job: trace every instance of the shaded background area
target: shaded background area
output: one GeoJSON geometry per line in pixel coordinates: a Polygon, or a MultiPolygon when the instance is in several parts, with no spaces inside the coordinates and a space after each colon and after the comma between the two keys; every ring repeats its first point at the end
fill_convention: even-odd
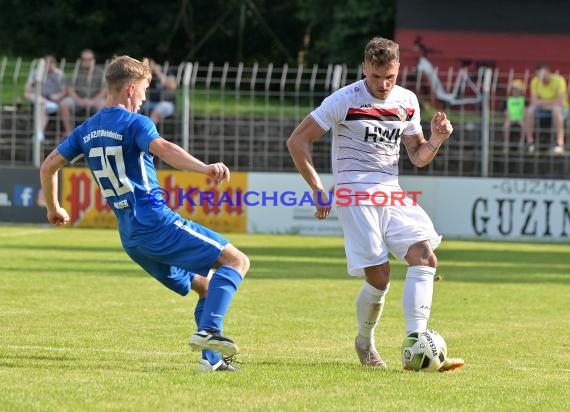
{"type": "Polygon", "coordinates": [[[182,62],[190,60],[222,64],[226,62],[293,63],[297,61],[308,63],[323,61],[334,62],[360,61],[364,43],[372,34],[392,36],[395,11],[395,0],[377,0],[371,3],[361,0],[335,4],[322,0],[294,0],[286,2],[259,0],[182,0],[163,2],[144,0],[124,0],[120,2],[109,0],[56,0],[49,2],[38,1],[0,0],[0,54],[30,57],[51,53],[58,57],[75,58],[83,47],[92,47],[102,60],[117,54],[127,53],[136,56],[152,56],[158,61],[182,62]]]}
{"type": "Polygon", "coordinates": [[[566,71],[570,70],[570,54],[566,52],[570,46],[568,19],[570,12],[570,3],[551,0],[537,2],[528,0],[513,2],[486,0],[474,2],[460,2],[449,0],[438,1],[436,4],[419,0],[398,0],[395,24],[395,38],[403,47],[402,64],[415,64],[420,52],[415,44],[419,36],[428,49],[429,59],[437,66],[457,66],[464,62],[470,61],[475,64],[509,69],[522,70],[535,67],[539,63],[548,63],[554,70],[566,71]]]}

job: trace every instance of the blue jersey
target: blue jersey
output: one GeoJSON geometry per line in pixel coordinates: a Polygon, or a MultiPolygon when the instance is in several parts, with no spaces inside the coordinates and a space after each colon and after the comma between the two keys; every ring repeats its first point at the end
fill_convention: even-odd
{"type": "Polygon", "coordinates": [[[159,187],[153,158],[149,151],[149,146],[152,140],[160,136],[153,122],[147,117],[136,113],[132,113],[121,107],[105,107],[77,128],[57,149],[61,155],[69,161],[83,155],[105,198],[117,217],[122,241],[124,245],[139,243],[146,237],[156,235],[162,226],[171,224],[180,217],[163,203],[148,197],[153,188],[159,187]]]}

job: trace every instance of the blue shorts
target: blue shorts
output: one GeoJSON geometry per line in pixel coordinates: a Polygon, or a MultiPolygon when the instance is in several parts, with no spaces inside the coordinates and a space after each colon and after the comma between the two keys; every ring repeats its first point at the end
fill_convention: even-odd
{"type": "MultiPolygon", "coordinates": [[[[535,116],[539,119],[548,119],[552,118],[552,111],[547,109],[537,108],[535,112],[535,116]]],[[[567,108],[563,108],[562,111],[563,118],[565,119],[568,117],[569,109],[567,108]]]]}
{"type": "Polygon", "coordinates": [[[206,276],[219,257],[223,248],[230,242],[217,233],[197,223],[181,218],[172,224],[164,227],[161,231],[161,235],[150,237],[140,242],[135,246],[124,247],[127,254],[147,272],[168,288],[183,296],[189,293],[195,273],[206,276]]]}

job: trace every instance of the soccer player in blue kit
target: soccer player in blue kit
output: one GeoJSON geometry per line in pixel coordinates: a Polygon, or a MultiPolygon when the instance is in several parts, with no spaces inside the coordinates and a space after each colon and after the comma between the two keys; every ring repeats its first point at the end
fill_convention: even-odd
{"type": "Polygon", "coordinates": [[[41,182],[47,208],[47,218],[54,226],[69,222],[68,212],[59,205],[57,179],[59,169],[79,157],[84,156],[102,192],[117,218],[121,242],[126,253],[147,272],[168,288],[183,296],[194,290],[200,295],[194,312],[198,331],[190,337],[189,343],[193,350],[202,350],[202,358],[198,366],[200,371],[235,371],[229,360],[237,351],[236,343],[222,334],[222,323],[233,296],[249,268],[249,258],[217,233],[196,223],[185,219],[167,207],[165,202],[155,189],[159,188],[153,157],[155,155],[177,169],[202,173],[211,177],[217,183],[230,177],[229,169],[223,163],[205,164],[174,144],[160,137],[154,124],[149,118],[137,113],[143,101],[152,76],[150,67],[146,59],[142,62],[128,56],[114,57],[105,74],[108,90],[106,106],[74,130],[43,162],[40,170],[41,182]],[[208,274],[211,268],[216,268],[209,281],[208,274]]]}

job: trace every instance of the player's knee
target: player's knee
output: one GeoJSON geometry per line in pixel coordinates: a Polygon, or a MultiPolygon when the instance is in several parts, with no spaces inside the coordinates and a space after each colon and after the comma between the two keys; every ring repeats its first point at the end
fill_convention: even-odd
{"type": "Polygon", "coordinates": [[[249,269],[250,265],[250,262],[248,257],[242,252],[238,250],[237,250],[230,264],[227,264],[232,267],[237,271],[244,277],[249,269]]]}
{"type": "Polygon", "coordinates": [[[433,268],[437,268],[437,258],[430,245],[428,241],[420,242],[413,245],[409,248],[405,258],[407,262],[410,266],[428,266],[433,268]]]}
{"type": "Polygon", "coordinates": [[[366,282],[375,288],[379,290],[385,290],[388,285],[390,281],[390,267],[388,262],[380,265],[364,268],[366,282]]]}
{"type": "Polygon", "coordinates": [[[237,257],[238,261],[237,263],[238,263],[239,268],[235,268],[243,275],[241,276],[245,276],[248,271],[250,267],[250,261],[247,255],[244,253],[238,250],[239,254],[237,257]]]}
{"type": "Polygon", "coordinates": [[[220,255],[219,264],[229,266],[233,268],[237,271],[244,277],[250,266],[250,262],[248,257],[244,253],[233,246],[229,244],[223,251],[221,257],[220,255]]]}
{"type": "Polygon", "coordinates": [[[205,298],[208,292],[209,280],[207,277],[196,275],[193,279],[192,281],[191,288],[197,293],[200,298],[205,298]]]}
{"type": "Polygon", "coordinates": [[[366,277],[366,280],[370,285],[379,290],[386,290],[390,282],[389,275],[384,276],[372,278],[366,277]]]}
{"type": "Polygon", "coordinates": [[[208,290],[208,283],[204,283],[206,284],[200,284],[195,287],[193,287],[193,290],[198,294],[199,298],[204,298],[207,296],[208,290]]]}
{"type": "Polygon", "coordinates": [[[427,262],[427,266],[434,268],[434,269],[438,267],[437,266],[438,262],[437,257],[433,251],[430,252],[427,262]]]}

